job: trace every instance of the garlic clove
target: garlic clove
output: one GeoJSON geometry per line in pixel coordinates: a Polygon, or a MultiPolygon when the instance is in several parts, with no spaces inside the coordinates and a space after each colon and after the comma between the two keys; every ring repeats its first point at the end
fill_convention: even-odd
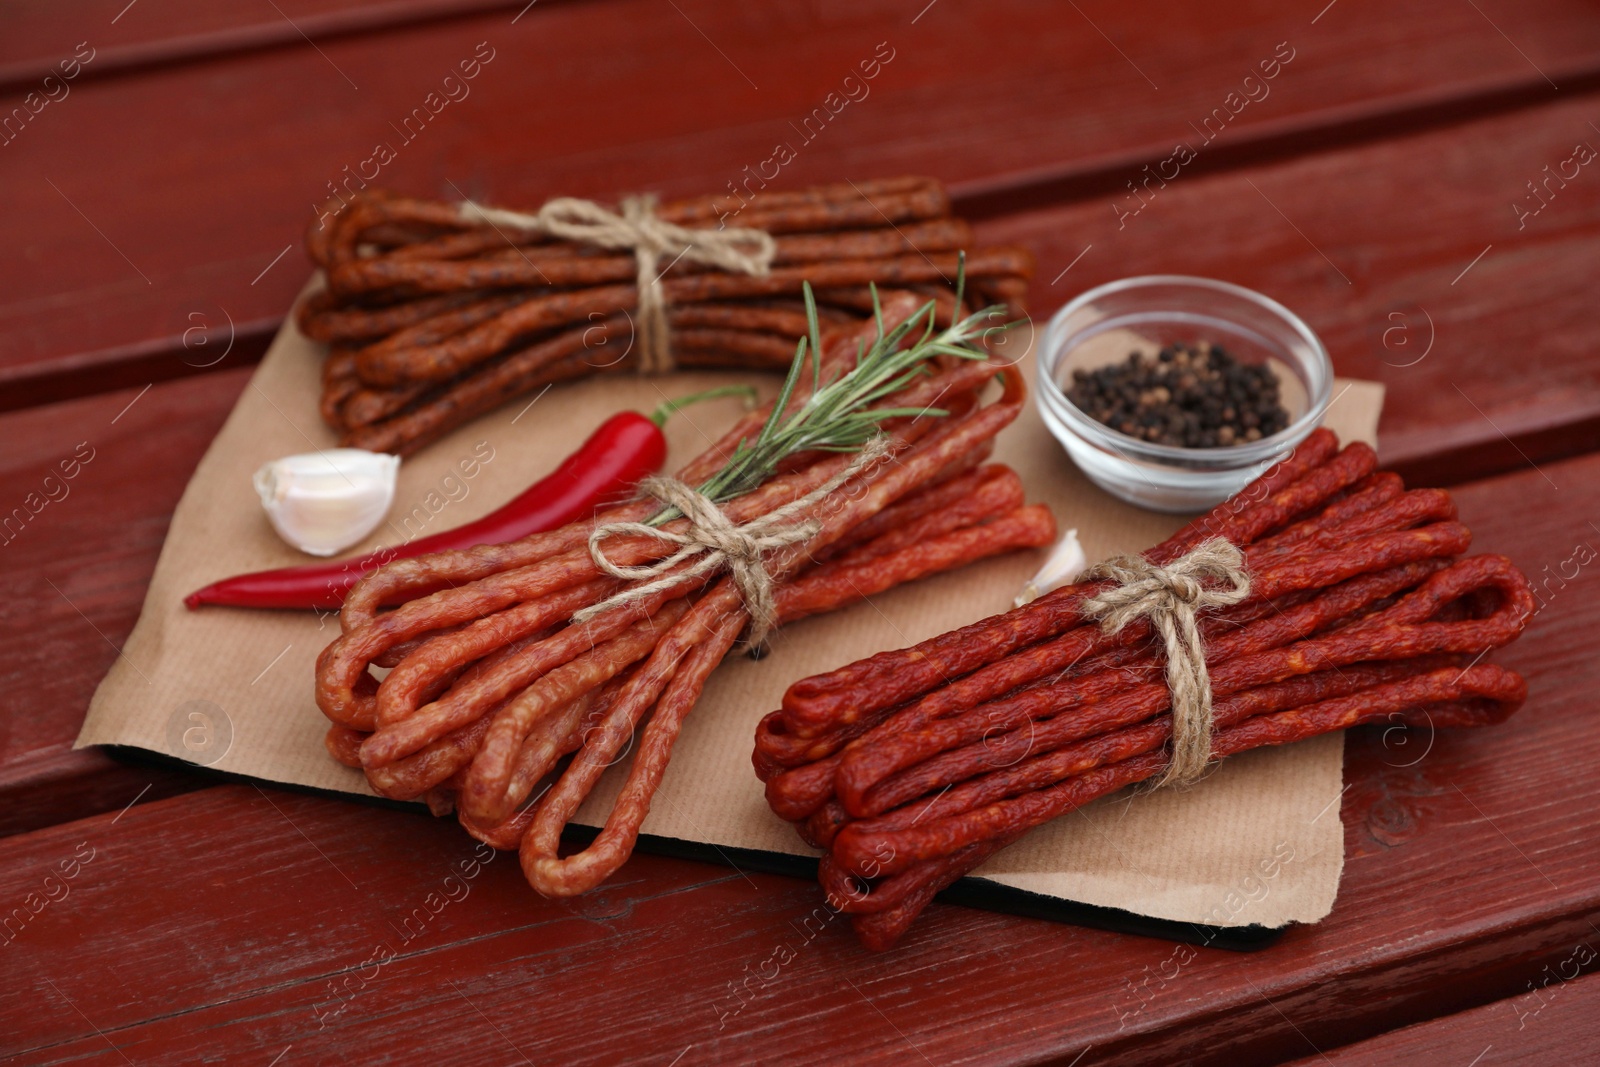
{"type": "Polygon", "coordinates": [[[330,556],[363,540],[382,522],[394,499],[399,457],[347,447],[295,455],[264,464],[252,478],[273,529],[289,544],[311,555],[330,556]]]}
{"type": "Polygon", "coordinates": [[[1055,547],[1041,570],[1026,583],[1014,600],[1014,606],[1020,607],[1055,589],[1073,582],[1087,569],[1087,560],[1077,536],[1077,529],[1068,530],[1055,547]]]}

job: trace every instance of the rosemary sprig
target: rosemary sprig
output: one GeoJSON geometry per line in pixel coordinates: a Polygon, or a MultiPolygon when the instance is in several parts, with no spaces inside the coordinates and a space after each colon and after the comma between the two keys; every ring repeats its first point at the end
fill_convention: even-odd
{"type": "MultiPolygon", "coordinates": [[[[753,441],[741,440],[726,465],[697,489],[717,503],[757,489],[789,455],[810,451],[858,452],[886,420],[904,417],[942,417],[949,412],[939,408],[873,407],[881,400],[901,390],[928,371],[928,362],[939,354],[966,359],[988,359],[987,351],[974,339],[992,329],[1005,329],[1016,323],[993,326],[983,325],[1003,309],[1001,305],[988,306],[938,331],[936,324],[936,301],[930,300],[899,325],[886,331],[875,285],[872,290],[878,335],[870,345],[864,345],[854,368],[824,383],[822,379],[820,330],[814,296],[808,283],[803,287],[810,335],[802,339],[771,414],[753,441]],[[810,396],[792,412],[785,413],[809,357],[813,387],[810,396]],[[905,341],[920,329],[922,336],[906,346],[905,341]]],[[[648,520],[650,525],[658,525],[682,514],[669,507],[648,520]]],[[[964,270],[958,273],[956,298],[958,307],[964,288],[964,270]]]]}

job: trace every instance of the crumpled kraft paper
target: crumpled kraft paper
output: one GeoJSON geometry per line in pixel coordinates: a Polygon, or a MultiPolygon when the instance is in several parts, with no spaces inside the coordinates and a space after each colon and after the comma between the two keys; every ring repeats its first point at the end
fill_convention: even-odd
{"type": "MultiPolygon", "coordinates": [[[[269,459],[336,445],[316,412],[322,349],[297,332],[290,318],[193,475],[175,514],[137,626],[94,698],[77,743],[133,746],[250,777],[356,794],[369,794],[361,774],[333,762],[322,746],[327,723],[312,701],[312,670],[317,653],[337,634],[337,619],[308,613],[183,607],[183,594],[231,574],[309,561],[274,536],[251,486],[251,473],[269,459]]],[[[1122,792],[1048,824],[995,856],[975,876],[1038,894],[1217,927],[1318,921],[1331,910],[1342,868],[1341,735],[1231,757],[1194,788],[1182,791],[1122,792]]],[[[1026,551],[888,592],[845,611],[804,620],[775,634],[763,661],[733,655],[717,670],[683,732],[643,830],[646,835],[775,853],[814,854],[766,806],[750,761],[754,727],[792,681],[885,649],[905,646],[1005,609],[1044,553],[1026,551]]],[[[665,399],[736,379],[730,374],[681,373],[661,378],[612,377],[557,386],[541,397],[516,400],[404,461],[390,521],[349,555],[455,526],[488,512],[550,470],[607,416],[626,407],[647,412],[665,399]]],[[[1089,560],[1150,546],[1181,524],[1181,519],[1135,509],[1096,489],[1077,472],[1031,408],[1001,436],[995,458],[1017,469],[1032,500],[1050,504],[1062,528],[1077,527],[1089,560]]],[[[1383,390],[1376,383],[1340,382],[1326,422],[1346,440],[1374,441],[1383,390]]],[[[736,400],[688,408],[669,423],[670,467],[684,462],[713,439],[738,413],[736,400]]],[[[613,768],[577,816],[581,824],[599,826],[622,779],[613,768]]]]}

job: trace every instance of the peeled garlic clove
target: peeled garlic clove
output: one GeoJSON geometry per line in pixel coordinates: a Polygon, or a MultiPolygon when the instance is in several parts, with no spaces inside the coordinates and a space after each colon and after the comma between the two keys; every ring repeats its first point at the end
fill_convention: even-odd
{"type": "Polygon", "coordinates": [[[361,541],[376,529],[387,513],[394,497],[399,457],[359,449],[341,448],[286,457],[263,465],[252,479],[273,528],[289,544],[311,555],[330,556],[361,541]]]}
{"type": "Polygon", "coordinates": [[[1027,582],[1014,600],[1014,606],[1020,607],[1051,591],[1074,581],[1087,567],[1087,561],[1075,528],[1068,530],[1055,547],[1041,570],[1027,582]]]}

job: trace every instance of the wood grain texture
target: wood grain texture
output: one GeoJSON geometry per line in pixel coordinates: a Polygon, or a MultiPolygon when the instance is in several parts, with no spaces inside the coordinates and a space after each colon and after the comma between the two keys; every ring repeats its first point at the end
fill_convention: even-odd
{"type": "Polygon", "coordinates": [[[1011,215],[979,226],[982,241],[1029,241],[1040,258],[1031,304],[1042,313],[1091,286],[1129,275],[1165,273],[1206,275],[1256,288],[1298,312],[1324,340],[1341,375],[1379,380],[1388,387],[1379,445],[1384,464],[1430,484],[1450,484],[1593,448],[1600,435],[1600,326],[1589,311],[1600,219],[1600,157],[1549,178],[1583,144],[1600,153],[1600,134],[1589,122],[1600,107],[1600,96],[1589,95],[1540,108],[1338,151],[1218,174],[1179,171],[1173,180],[1073,205],[1011,215]]]}
{"type": "Polygon", "coordinates": [[[1453,1064],[1457,1067],[1498,1067],[1508,1064],[1590,1063],[1600,1060],[1600,978],[1592,975],[1600,936],[1592,934],[1563,950],[1555,951],[1527,981],[1527,989],[1518,996],[1385,1034],[1379,1037],[1296,1061],[1291,1067],[1381,1065],[1402,1063],[1453,1064]]]}
{"type": "Polygon", "coordinates": [[[1097,1],[1068,8],[1038,0],[983,4],[946,0],[916,17],[889,0],[800,6],[598,0],[538,7],[513,26],[511,10],[370,36],[351,36],[80,84],[67,99],[48,105],[7,146],[0,195],[12,207],[14,256],[0,267],[0,400],[13,406],[192,372],[235,338],[234,361],[256,354],[306,274],[297,243],[331,186],[362,169],[380,141],[397,153],[373,180],[421,193],[533,204],[554,193],[607,197],[648,186],[671,195],[723,189],[773,157],[775,143],[792,143],[797,156],[774,181],[789,187],[843,177],[929,171],[993,208],[1018,191],[1087,176],[1115,187],[1216,109],[1286,40],[1297,57],[1266,86],[1271,93],[1230,120],[1222,140],[1237,146],[1316,132],[1456,101],[1553,96],[1540,69],[1568,88],[1600,76],[1600,29],[1579,0],[1558,0],[1535,11],[1493,12],[1515,34],[1516,48],[1470,5],[1434,0],[1393,9],[1374,0],[1346,0],[1318,19],[1256,0],[1198,9],[1174,4],[1157,11],[1097,1]],[[413,138],[398,129],[480,41],[498,58],[413,138]],[[809,140],[802,124],[882,43],[893,60],[809,140]]]}
{"type": "Polygon", "coordinates": [[[1600,441],[1600,380],[1590,319],[1600,180],[1587,164],[1520,230],[1512,206],[1580,141],[1600,145],[1600,29],[1588,4],[1347,0],[1316,13],[1249,0],[1217,6],[815,0],[803,6],[592,0],[522,7],[485,0],[280,0],[264,7],[155,0],[91,0],[68,17],[31,0],[8,7],[0,43],[0,115],[85,36],[101,50],[83,78],[0,149],[11,255],[0,267],[0,410],[98,392],[103,396],[0,416],[0,523],[87,441],[95,450],[64,496],[0,535],[0,683],[0,893],[0,1058],[32,1063],[702,1062],[1169,1063],[1583,1061],[1597,1046],[1592,948],[1600,948],[1600,872],[1590,838],[1600,816],[1600,783],[1562,768],[1594,766],[1597,606],[1600,456],[1551,463],[1600,441]],[[1497,658],[1529,674],[1531,704],[1504,727],[1475,734],[1359,732],[1347,748],[1346,879],[1333,916],[1259,954],[1179,953],[1168,943],[936,905],[896,953],[869,957],[824,910],[811,883],[641,855],[595,895],[556,903],[533,896],[506,855],[475,871],[468,840],[449,822],[121,764],[68,749],[90,695],[132,627],[177,496],[306,274],[298,239],[328,185],[370,157],[378,139],[400,146],[380,180],[426,194],[533,203],[552,193],[700,192],[737,181],[785,139],[800,149],[775,185],[914,171],[946,177],[989,239],[1019,238],[1041,254],[1035,310],[1044,314],[1091,283],[1134,272],[1186,270],[1230,278],[1284,299],[1324,334],[1341,373],[1386,380],[1385,460],[1431,483],[1520,468],[1457,490],[1482,549],[1507,552],[1535,578],[1543,606],[1525,640],[1497,658]],[[1111,204],[1286,39],[1297,54],[1272,85],[1120,230],[1111,204]],[[451,104],[413,140],[392,131],[481,40],[498,50],[463,102],[451,104]],[[870,90],[811,141],[791,131],[882,40],[897,50],[870,90]]]}
{"type": "Polygon", "coordinates": [[[1600,456],[1461,487],[1457,498],[1482,550],[1507,552],[1540,582],[1543,605],[1524,640],[1496,657],[1528,674],[1531,702],[1505,726],[1482,731],[1356,734],[1347,750],[1346,875],[1333,915],[1257,954],[1234,954],[936,905],[897,951],[871,957],[823,913],[813,884],[639,855],[596,895],[557,903],[533,897],[506,856],[493,860],[468,882],[445,880],[472,851],[449,822],[245,786],[214,788],[0,842],[0,900],[14,909],[80,847],[95,850],[61,898],[23,916],[6,951],[12,990],[0,1007],[3,1050],[31,1062],[72,1063],[118,1053],[141,1065],[292,1052],[299,1063],[414,1059],[423,1041],[430,1062],[746,1062],[1100,1063],[1273,1063],[1518,994],[1545,964],[1595,937],[1600,881],[1588,831],[1600,817],[1600,780],[1579,774],[1550,789],[1553,768],[1592,765],[1600,754],[1591,698],[1600,677],[1590,646],[1600,615],[1594,562],[1568,565],[1579,545],[1600,545],[1600,456]],[[101,967],[104,945],[115,943],[114,965],[101,967]],[[783,946],[794,954],[782,966],[768,962],[783,946]]]}
{"type": "Polygon", "coordinates": [[[6,33],[0,41],[0,91],[33,89],[47,76],[60,74],[59,64],[84,41],[95,49],[94,61],[79,76],[90,80],[155,66],[277,46],[294,46],[347,34],[371,32],[495,9],[521,10],[527,0],[274,0],[271,4],[218,4],[195,0],[90,0],[73,5],[68,16],[47,0],[15,0],[6,7],[6,33]]]}
{"type": "Polygon", "coordinates": [[[134,625],[172,513],[192,471],[244,385],[247,372],[233,371],[142,390],[131,390],[9,414],[0,419],[0,555],[0,687],[7,695],[0,721],[0,835],[122,807],[147,783],[156,797],[196,786],[191,775],[119,766],[97,751],[69,751],[89,700],[134,625]],[[77,474],[65,478],[64,463],[77,474]]]}

